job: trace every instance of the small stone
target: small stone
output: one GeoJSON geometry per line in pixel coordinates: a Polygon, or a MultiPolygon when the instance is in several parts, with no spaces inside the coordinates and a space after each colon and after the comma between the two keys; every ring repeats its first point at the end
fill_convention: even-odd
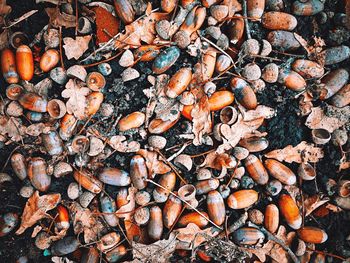
{"type": "Polygon", "coordinates": [[[122,55],[119,61],[119,65],[126,68],[129,67],[131,67],[134,63],[134,57],[132,51],[128,49],[128,50],[125,51],[122,55]]]}
{"type": "Polygon", "coordinates": [[[125,82],[133,80],[140,77],[140,73],[136,70],[132,68],[128,68],[122,72],[121,75],[123,82],[125,82]]]}

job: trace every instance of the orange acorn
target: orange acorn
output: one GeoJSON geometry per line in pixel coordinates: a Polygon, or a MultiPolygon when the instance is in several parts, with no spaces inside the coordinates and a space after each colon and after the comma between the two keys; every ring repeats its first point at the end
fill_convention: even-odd
{"type": "Polygon", "coordinates": [[[161,238],[163,231],[163,227],[162,210],[157,206],[152,206],[150,209],[150,220],[147,227],[148,234],[151,239],[155,241],[159,240],[161,238]]]}
{"type": "Polygon", "coordinates": [[[24,108],[31,111],[38,112],[46,112],[47,110],[47,104],[48,104],[47,100],[40,96],[35,93],[29,92],[27,92],[20,96],[19,100],[18,101],[22,106],[24,108]]]}
{"type": "Polygon", "coordinates": [[[9,49],[8,48],[4,48],[1,54],[1,68],[3,75],[3,76],[7,83],[11,84],[16,83],[19,81],[19,77],[16,68],[16,62],[14,53],[9,49]]]}
{"type": "Polygon", "coordinates": [[[148,172],[145,159],[140,155],[136,155],[132,157],[130,164],[130,176],[132,184],[138,189],[143,189],[147,186],[147,182],[146,180],[148,176],[148,172]]]}
{"type": "Polygon", "coordinates": [[[116,186],[126,186],[130,185],[131,181],[129,175],[126,171],[118,169],[119,168],[106,167],[99,173],[98,177],[100,181],[106,184],[116,186]]]}
{"type": "Polygon", "coordinates": [[[269,177],[267,172],[265,168],[259,158],[258,158],[254,155],[250,154],[244,161],[244,165],[245,165],[247,171],[253,180],[258,184],[263,185],[267,184],[269,177]]]}
{"type": "Polygon", "coordinates": [[[114,4],[116,12],[118,16],[125,24],[129,24],[133,22],[134,21],[135,13],[132,6],[128,0],[114,0],[114,4]]]}
{"type": "Polygon", "coordinates": [[[328,236],[326,232],[319,228],[310,226],[305,226],[301,228],[297,230],[297,232],[300,239],[306,242],[316,244],[324,243],[328,238],[328,236]]]}
{"type": "Polygon", "coordinates": [[[119,121],[118,126],[119,130],[122,131],[128,131],[126,130],[137,128],[143,125],[144,122],[146,117],[144,113],[136,111],[124,117],[119,121]]]}
{"type": "Polygon", "coordinates": [[[22,45],[17,48],[16,53],[16,61],[17,71],[21,79],[26,81],[30,81],[32,78],[34,74],[34,64],[33,55],[31,49],[26,45],[22,45]]]}
{"type": "Polygon", "coordinates": [[[264,150],[268,147],[269,143],[267,139],[263,137],[253,136],[252,137],[240,139],[239,145],[245,148],[250,152],[259,152],[264,150]]]}
{"type": "Polygon", "coordinates": [[[96,92],[98,91],[90,93],[86,98],[87,98],[86,116],[91,116],[95,114],[99,109],[103,101],[103,94],[100,92],[96,92]]]}
{"type": "Polygon", "coordinates": [[[161,203],[165,202],[170,194],[170,193],[168,192],[173,190],[175,186],[176,182],[176,174],[173,172],[169,172],[167,173],[162,175],[158,182],[160,185],[169,190],[169,191],[168,191],[160,187],[156,187],[156,188],[153,192],[153,196],[155,201],[159,203],[161,203]]]}
{"type": "Polygon", "coordinates": [[[142,45],[134,51],[134,56],[137,61],[138,59],[141,61],[148,62],[153,60],[157,57],[160,52],[160,46],[152,45],[142,45]]]}
{"type": "Polygon", "coordinates": [[[212,95],[208,100],[210,111],[215,111],[223,109],[223,108],[232,104],[234,100],[234,96],[232,92],[228,91],[217,91],[212,94],[212,95]]]}
{"type": "Polygon", "coordinates": [[[62,139],[66,141],[71,137],[74,132],[75,129],[78,121],[72,114],[65,114],[63,118],[61,119],[60,123],[60,127],[59,134],[62,139]]]}
{"type": "Polygon", "coordinates": [[[240,209],[247,208],[254,204],[254,203],[258,201],[258,192],[254,191],[256,190],[244,189],[246,190],[240,190],[233,193],[228,197],[227,202],[228,206],[233,209],[240,209]]]}
{"type": "Polygon", "coordinates": [[[101,192],[103,185],[104,184],[100,181],[90,173],[87,169],[83,169],[81,172],[76,170],[73,174],[74,179],[84,188],[89,191],[97,194],[101,192]]]}
{"type": "Polygon", "coordinates": [[[238,43],[242,38],[244,34],[244,30],[245,26],[243,17],[240,17],[242,16],[238,14],[235,16],[237,16],[236,18],[232,18],[231,22],[232,24],[229,29],[230,42],[234,44],[238,43]]]}
{"type": "Polygon", "coordinates": [[[244,227],[234,231],[232,235],[233,241],[238,245],[256,245],[262,243],[265,238],[264,234],[259,230],[255,228],[251,227],[244,227]]]}
{"type": "Polygon", "coordinates": [[[288,194],[281,194],[279,198],[279,208],[282,215],[286,221],[289,226],[294,229],[299,229],[301,226],[302,222],[302,218],[298,207],[292,197],[288,194]]]}
{"type": "MultiPolygon", "coordinates": [[[[203,228],[208,225],[208,220],[206,219],[198,213],[194,211],[182,216],[181,216],[178,222],[178,225],[182,227],[186,227],[189,223],[193,223],[197,225],[199,228],[203,228]]],[[[208,215],[207,213],[202,211],[201,213],[207,217],[208,219],[208,215]]]]}
{"type": "Polygon", "coordinates": [[[206,16],[206,10],[204,7],[200,7],[196,6],[198,7],[193,8],[189,14],[187,15],[185,20],[183,24],[181,25],[179,30],[187,33],[188,37],[189,36],[200,28],[204,21],[206,16]]]}
{"type": "Polygon", "coordinates": [[[283,69],[284,68],[280,69],[278,78],[278,82],[284,85],[288,88],[294,91],[301,91],[305,89],[306,85],[306,83],[303,77],[293,70],[283,69]]]}
{"type": "Polygon", "coordinates": [[[292,65],[293,70],[300,74],[302,77],[309,78],[319,78],[323,76],[324,72],[324,68],[316,62],[304,59],[298,59],[294,61],[292,65]]]}
{"type": "Polygon", "coordinates": [[[26,163],[25,157],[20,153],[15,153],[10,157],[12,169],[17,176],[20,180],[24,180],[27,176],[26,163]]]}
{"type": "Polygon", "coordinates": [[[202,64],[201,62],[200,67],[202,79],[203,83],[204,82],[208,81],[212,77],[215,70],[216,58],[217,54],[215,50],[210,48],[206,50],[202,57],[202,64]]]}
{"type": "Polygon", "coordinates": [[[208,193],[207,198],[207,205],[209,218],[216,224],[220,226],[224,223],[225,219],[225,206],[224,201],[221,195],[218,191],[214,190],[208,193]]]}
{"type": "Polygon", "coordinates": [[[123,188],[120,188],[117,194],[116,201],[117,208],[119,209],[123,206],[129,203],[128,196],[128,189],[125,187],[121,187],[123,188]]]}
{"type": "Polygon", "coordinates": [[[17,84],[10,84],[6,89],[6,96],[11,100],[18,100],[23,93],[24,93],[24,88],[21,86],[17,84]]]}
{"type": "Polygon", "coordinates": [[[163,10],[167,13],[171,13],[174,9],[178,1],[179,0],[161,0],[161,6],[162,10],[163,10]]]}
{"type": "Polygon", "coordinates": [[[274,31],[272,31],[267,35],[267,39],[270,44],[274,47],[284,50],[293,50],[297,49],[301,46],[299,42],[296,39],[293,33],[288,31],[278,30],[274,31]]]}
{"type": "Polygon", "coordinates": [[[148,129],[151,134],[160,134],[165,132],[171,128],[177,123],[178,119],[173,121],[164,121],[160,119],[153,119],[150,123],[148,129]]]}
{"type": "Polygon", "coordinates": [[[325,90],[326,88],[327,92],[325,99],[327,99],[331,97],[335,94],[345,85],[346,85],[349,79],[349,74],[346,70],[342,68],[338,68],[338,69],[331,71],[329,74],[322,78],[321,82],[325,85],[325,90]]]}
{"type": "Polygon", "coordinates": [[[195,182],[194,185],[196,189],[196,194],[199,195],[205,194],[208,193],[213,190],[217,189],[219,187],[219,183],[220,184],[218,179],[213,178],[213,179],[204,180],[195,182]]]}
{"type": "Polygon", "coordinates": [[[249,110],[251,109],[255,109],[257,106],[257,99],[255,94],[253,90],[248,83],[244,80],[240,78],[234,77],[233,79],[232,77],[230,84],[233,91],[237,100],[242,104],[242,106],[249,110]]]}
{"type": "Polygon", "coordinates": [[[58,207],[57,205],[57,210],[58,216],[56,218],[56,224],[59,229],[68,229],[70,225],[69,220],[69,213],[66,207],[59,205],[58,207]]]}
{"type": "Polygon", "coordinates": [[[261,24],[262,22],[263,27],[264,27],[271,30],[284,30],[291,31],[295,29],[297,25],[297,19],[292,15],[287,13],[281,12],[271,11],[273,12],[266,12],[262,17],[261,24]]]}
{"type": "Polygon", "coordinates": [[[59,52],[53,49],[50,49],[46,51],[45,52],[41,57],[40,60],[40,68],[43,72],[47,72],[54,68],[58,63],[60,58],[59,57],[59,52]]]}
{"type": "Polygon", "coordinates": [[[272,159],[266,159],[264,162],[266,168],[271,176],[272,176],[283,183],[284,184],[288,185],[292,185],[296,183],[296,175],[286,166],[280,162],[276,160],[272,159]]]}
{"type": "Polygon", "coordinates": [[[268,204],[266,208],[264,218],[264,224],[267,230],[271,232],[271,233],[275,233],[277,231],[279,224],[279,211],[278,207],[274,204],[268,204]]]}
{"type": "Polygon", "coordinates": [[[294,1],[292,6],[292,10],[293,14],[300,16],[309,16],[314,15],[322,11],[323,11],[324,5],[325,4],[321,1],[317,0],[311,0],[307,1],[294,1]]]}
{"type": "Polygon", "coordinates": [[[35,157],[30,159],[28,163],[27,170],[28,177],[33,186],[38,190],[44,192],[46,192],[49,188],[51,184],[51,176],[48,175],[46,171],[47,166],[45,160],[39,157],[35,157]]]}
{"type": "Polygon", "coordinates": [[[187,87],[190,83],[192,78],[192,72],[191,68],[182,68],[174,74],[169,81],[169,82],[166,89],[166,95],[170,98],[175,98],[179,95],[184,91],[185,91],[187,87]]]}
{"type": "Polygon", "coordinates": [[[346,85],[342,88],[331,98],[330,103],[335,106],[340,108],[343,107],[348,106],[346,105],[350,104],[350,84],[346,85]]]}
{"type": "Polygon", "coordinates": [[[258,19],[263,15],[265,7],[265,0],[247,0],[247,13],[249,17],[252,17],[258,19]]]}
{"type": "Polygon", "coordinates": [[[163,216],[164,226],[169,229],[172,228],[176,221],[182,210],[182,204],[181,200],[176,197],[172,195],[171,195],[166,202],[163,209],[163,216]]]}

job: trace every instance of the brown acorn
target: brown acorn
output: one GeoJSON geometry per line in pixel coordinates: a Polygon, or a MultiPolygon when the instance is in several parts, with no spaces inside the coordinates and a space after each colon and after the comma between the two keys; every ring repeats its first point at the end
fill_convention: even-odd
{"type": "Polygon", "coordinates": [[[145,115],[144,113],[136,111],[124,117],[119,121],[118,126],[119,130],[122,131],[128,131],[126,130],[137,128],[141,126],[145,121],[146,116],[145,115]]]}
{"type": "Polygon", "coordinates": [[[153,119],[150,123],[148,129],[151,134],[161,134],[165,132],[171,128],[177,123],[178,119],[173,121],[164,121],[160,119],[153,119]]]}
{"type": "Polygon", "coordinates": [[[93,91],[99,91],[105,87],[106,83],[105,77],[100,73],[98,72],[92,72],[87,75],[86,81],[85,81],[88,87],[89,88],[93,91]]]}
{"type": "Polygon", "coordinates": [[[347,84],[342,88],[331,98],[330,103],[335,106],[340,108],[343,107],[344,107],[350,104],[350,84],[347,84]]]}
{"type": "Polygon", "coordinates": [[[63,229],[68,229],[70,225],[69,220],[69,213],[67,208],[62,205],[58,205],[60,206],[57,206],[57,212],[58,216],[56,218],[55,223],[56,221],[56,225],[60,230],[63,229]]]}
{"type": "Polygon", "coordinates": [[[49,101],[47,105],[47,111],[52,118],[57,119],[61,119],[66,113],[66,104],[62,101],[58,99],[53,99],[49,101]]]}
{"type": "Polygon", "coordinates": [[[87,169],[83,169],[82,171],[74,171],[73,176],[76,181],[84,188],[89,191],[97,194],[101,192],[102,191],[103,183],[100,181],[90,173],[87,169]]]}
{"type": "Polygon", "coordinates": [[[30,48],[26,45],[22,45],[17,48],[16,53],[16,61],[17,71],[19,75],[22,80],[29,81],[33,78],[34,72],[34,65],[33,54],[30,48]]]}
{"type": "Polygon", "coordinates": [[[20,180],[24,180],[27,176],[26,161],[24,156],[20,153],[14,153],[11,157],[11,163],[12,169],[17,176],[20,180]]]}
{"type": "Polygon", "coordinates": [[[250,154],[244,161],[244,165],[245,165],[247,171],[253,180],[258,184],[263,185],[267,184],[269,177],[267,172],[265,168],[259,158],[254,155],[250,154]]]}
{"type": "Polygon", "coordinates": [[[114,0],[114,4],[116,12],[118,16],[125,24],[129,24],[133,22],[134,21],[135,13],[132,6],[128,0],[114,0]]]}
{"type": "Polygon", "coordinates": [[[264,241],[265,237],[263,233],[259,230],[255,228],[251,227],[244,227],[234,231],[232,235],[233,241],[238,245],[256,245],[260,244],[264,241]]]}
{"type": "Polygon", "coordinates": [[[144,62],[148,62],[153,60],[159,55],[160,51],[160,46],[152,45],[142,45],[134,51],[134,56],[136,60],[140,59],[139,60],[144,62]]]}
{"type": "Polygon", "coordinates": [[[274,11],[270,12],[265,12],[262,18],[261,22],[263,26],[264,27],[271,30],[285,30],[290,31],[294,30],[297,25],[297,19],[292,15],[287,13],[281,12],[277,12],[274,11]]]}
{"type": "Polygon", "coordinates": [[[127,187],[124,187],[120,188],[117,194],[116,199],[116,204],[118,209],[119,209],[123,206],[129,203],[128,196],[128,191],[127,187]]]}
{"type": "Polygon", "coordinates": [[[196,189],[196,194],[199,195],[206,194],[213,190],[217,189],[219,187],[219,183],[220,184],[218,179],[207,179],[209,180],[205,180],[199,181],[194,183],[194,185],[196,189]]]}
{"type": "Polygon", "coordinates": [[[294,61],[292,65],[293,70],[300,74],[302,77],[309,78],[319,78],[323,76],[324,72],[324,68],[316,62],[304,59],[298,59],[294,61]]]}
{"type": "Polygon", "coordinates": [[[189,85],[192,78],[192,72],[191,68],[182,68],[174,74],[170,79],[168,84],[166,88],[166,95],[171,98],[175,98],[183,92],[187,87],[189,85]]]}
{"type": "Polygon", "coordinates": [[[260,19],[264,12],[265,6],[265,1],[263,0],[248,0],[247,3],[247,9],[248,13],[247,13],[249,17],[252,17],[256,19],[260,19]]]}
{"type": "Polygon", "coordinates": [[[128,173],[126,171],[118,169],[119,168],[106,167],[99,173],[98,177],[100,181],[106,184],[116,186],[126,186],[130,185],[131,181],[131,180],[128,173]]]}
{"type": "Polygon", "coordinates": [[[302,222],[302,218],[298,207],[292,197],[288,194],[281,194],[279,198],[279,208],[282,215],[289,226],[294,229],[299,229],[301,226],[302,222]]]}
{"type": "Polygon", "coordinates": [[[47,110],[47,104],[48,104],[47,100],[40,96],[35,93],[29,92],[28,92],[21,95],[18,101],[22,106],[24,108],[31,111],[38,112],[46,112],[47,110]]]}
{"type": "Polygon", "coordinates": [[[161,203],[165,202],[170,194],[169,190],[170,192],[171,191],[174,189],[176,182],[176,174],[173,172],[169,172],[167,173],[162,175],[158,182],[158,184],[159,184],[165,188],[168,189],[169,191],[166,190],[162,188],[158,187],[153,191],[153,197],[156,202],[161,203]]]}
{"type": "Polygon", "coordinates": [[[167,13],[171,13],[174,9],[178,1],[179,0],[161,0],[161,6],[162,10],[163,10],[167,13]]]}
{"type": "Polygon", "coordinates": [[[324,2],[317,0],[311,0],[307,1],[297,1],[293,2],[292,9],[293,14],[300,16],[309,16],[314,15],[322,11],[324,7],[324,2]]]}
{"type": "Polygon", "coordinates": [[[292,185],[296,183],[296,175],[288,167],[276,160],[272,159],[266,159],[264,162],[266,168],[271,176],[272,176],[283,183],[284,184],[288,185],[292,185]]]}
{"type": "Polygon", "coordinates": [[[40,61],[40,69],[44,72],[48,72],[55,67],[58,63],[60,58],[59,57],[59,52],[53,49],[49,49],[41,56],[40,61]]]}
{"type": "Polygon", "coordinates": [[[182,210],[182,204],[181,200],[176,197],[172,195],[171,195],[166,202],[163,209],[163,216],[164,226],[169,229],[171,229],[176,222],[176,220],[179,216],[182,210]]]}
{"type": "Polygon", "coordinates": [[[207,205],[209,218],[216,224],[220,226],[224,223],[225,219],[225,206],[224,201],[221,195],[218,191],[214,190],[208,193],[207,198],[207,205]]]}
{"type": "Polygon", "coordinates": [[[15,55],[10,49],[6,48],[2,50],[1,55],[1,68],[3,76],[7,83],[12,84],[17,83],[19,80],[19,78],[16,67],[16,62],[15,55]]]}
{"type": "Polygon", "coordinates": [[[78,120],[71,114],[65,114],[63,118],[61,119],[60,123],[60,127],[59,134],[62,139],[66,141],[72,136],[76,127],[78,120]]]}
{"type": "Polygon", "coordinates": [[[34,187],[38,190],[42,192],[46,192],[49,188],[51,184],[51,176],[48,175],[46,171],[47,165],[44,159],[39,157],[30,158],[30,159],[28,163],[27,170],[28,177],[34,187]]]}
{"type": "Polygon", "coordinates": [[[295,71],[282,68],[283,69],[280,69],[278,78],[278,82],[284,85],[288,88],[294,91],[301,91],[305,89],[306,85],[306,83],[303,77],[301,76],[296,72],[295,71]]]}
{"type": "MultiPolygon", "coordinates": [[[[203,228],[207,226],[209,222],[208,221],[208,220],[198,213],[194,211],[180,217],[179,222],[178,220],[178,225],[182,227],[186,227],[189,223],[193,223],[197,225],[199,228],[203,228]]],[[[202,211],[201,213],[207,217],[208,219],[208,215],[207,213],[202,211]]]]}
{"type": "Polygon", "coordinates": [[[297,231],[299,238],[306,242],[316,244],[324,243],[328,238],[328,236],[326,232],[319,228],[315,227],[308,226],[304,226],[297,231]]]}
{"type": "Polygon", "coordinates": [[[228,206],[233,209],[240,209],[247,208],[254,204],[258,199],[258,193],[257,191],[248,189],[250,190],[240,190],[233,193],[228,197],[227,202],[228,206]]]}
{"type": "Polygon", "coordinates": [[[252,136],[252,137],[240,139],[239,145],[245,148],[250,152],[252,153],[256,152],[260,152],[264,150],[268,147],[269,143],[267,139],[264,137],[252,136]]]}
{"type": "Polygon", "coordinates": [[[91,93],[86,97],[87,101],[87,106],[85,112],[87,116],[88,117],[93,115],[99,110],[101,105],[103,101],[103,93],[99,92],[96,91],[91,93]]]}
{"type": "Polygon", "coordinates": [[[6,89],[6,96],[11,100],[18,100],[20,96],[24,93],[24,88],[21,86],[17,84],[10,84],[6,89]]]}
{"type": "Polygon", "coordinates": [[[234,100],[234,95],[232,92],[228,91],[216,91],[210,97],[208,101],[210,109],[210,111],[215,111],[223,109],[223,108],[232,104],[234,100]]]}
{"type": "Polygon", "coordinates": [[[53,156],[56,155],[60,155],[63,151],[63,144],[61,139],[56,131],[51,131],[47,133],[43,133],[41,136],[43,144],[47,151],[47,153],[53,156]]]}
{"type": "Polygon", "coordinates": [[[143,189],[147,186],[147,182],[146,180],[148,176],[148,172],[145,159],[140,155],[137,155],[133,156],[130,162],[130,176],[132,184],[138,189],[143,189]]]}
{"type": "Polygon", "coordinates": [[[255,94],[253,90],[248,83],[244,80],[240,78],[234,77],[233,79],[232,77],[230,84],[233,91],[237,100],[242,104],[242,106],[249,110],[254,109],[257,107],[257,99],[255,94]]]}
{"type": "Polygon", "coordinates": [[[277,231],[279,224],[279,211],[278,207],[274,204],[270,204],[266,206],[264,222],[266,229],[272,233],[274,233],[277,231]]]}
{"type": "Polygon", "coordinates": [[[157,206],[152,206],[150,209],[150,220],[147,227],[148,234],[151,239],[155,241],[159,240],[161,238],[163,231],[163,227],[162,210],[157,206]]]}
{"type": "Polygon", "coordinates": [[[321,79],[321,81],[325,86],[326,91],[327,89],[327,95],[326,93],[325,99],[327,99],[331,97],[335,94],[345,85],[346,85],[349,79],[349,75],[348,71],[342,68],[338,68],[338,69],[332,71],[327,75],[321,79]]]}
{"type": "Polygon", "coordinates": [[[272,31],[267,35],[267,39],[270,44],[274,47],[284,50],[294,50],[298,49],[301,45],[300,44],[296,39],[293,33],[288,31],[278,30],[274,31],[272,31]]]}

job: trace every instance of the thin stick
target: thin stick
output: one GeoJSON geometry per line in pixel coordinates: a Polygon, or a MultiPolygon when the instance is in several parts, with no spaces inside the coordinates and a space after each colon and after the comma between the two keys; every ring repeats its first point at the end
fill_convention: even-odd
{"type": "Polygon", "coordinates": [[[65,70],[63,58],[62,40],[62,28],[60,25],[59,30],[59,43],[60,57],[60,61],[62,69],[65,70]]]}
{"type": "Polygon", "coordinates": [[[181,154],[186,148],[189,144],[184,144],[178,151],[168,158],[167,157],[167,161],[171,162],[171,161],[181,154]]]}
{"type": "Polygon", "coordinates": [[[28,12],[23,15],[19,18],[17,19],[8,26],[4,27],[3,28],[3,29],[7,29],[10,28],[15,25],[28,18],[38,12],[38,10],[32,10],[28,12]]]}
{"type": "Polygon", "coordinates": [[[245,224],[248,218],[248,214],[246,211],[242,216],[226,229],[226,231],[221,232],[218,236],[219,238],[223,238],[227,235],[225,234],[229,235],[239,228],[245,224]]]}
{"type": "Polygon", "coordinates": [[[180,197],[179,196],[168,189],[157,183],[149,179],[147,179],[145,180],[167,191],[172,195],[179,199],[183,202],[188,206],[192,208],[193,210],[199,214],[209,222],[219,229],[223,230],[222,227],[219,226],[212,221],[197,209],[194,207],[189,203],[180,197]]]}
{"type": "Polygon", "coordinates": [[[317,250],[309,249],[311,248],[305,248],[309,251],[310,251],[320,254],[327,256],[333,257],[341,260],[344,261],[347,259],[340,256],[333,254],[317,250]]]}
{"type": "Polygon", "coordinates": [[[116,58],[122,54],[123,52],[124,51],[120,51],[120,52],[113,56],[104,60],[93,63],[92,64],[82,65],[84,68],[87,68],[99,65],[100,64],[110,61],[116,58]]]}
{"type": "Polygon", "coordinates": [[[211,150],[198,154],[194,155],[190,155],[191,158],[194,158],[202,156],[210,153],[214,151],[215,151],[215,149],[211,149],[211,150]]]}
{"type": "Polygon", "coordinates": [[[250,29],[247,17],[247,4],[246,0],[243,0],[242,3],[243,14],[245,25],[246,32],[248,40],[249,39],[251,39],[250,29]]]}
{"type": "Polygon", "coordinates": [[[273,241],[278,244],[285,250],[286,250],[289,255],[293,261],[293,262],[298,263],[300,263],[299,259],[297,257],[294,253],[282,240],[278,238],[262,226],[257,226],[256,224],[249,222],[249,225],[254,227],[258,229],[262,232],[267,236],[269,240],[273,241]]]}
{"type": "Polygon", "coordinates": [[[304,58],[304,56],[302,55],[293,54],[279,51],[275,50],[272,50],[272,52],[273,52],[284,55],[289,56],[297,57],[304,58]]]}
{"type": "Polygon", "coordinates": [[[77,36],[78,32],[78,15],[79,17],[78,8],[78,0],[75,0],[75,5],[76,11],[75,9],[76,13],[75,11],[76,19],[76,23],[75,32],[75,36],[77,36]]]}

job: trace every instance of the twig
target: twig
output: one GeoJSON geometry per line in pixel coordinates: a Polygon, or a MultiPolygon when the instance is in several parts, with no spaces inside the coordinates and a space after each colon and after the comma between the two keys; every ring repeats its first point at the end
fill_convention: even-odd
{"type": "Polygon", "coordinates": [[[21,146],[19,145],[16,147],[15,147],[9,155],[6,161],[1,170],[3,172],[9,161],[14,152],[21,146]]]}
{"type": "Polygon", "coordinates": [[[4,27],[3,28],[3,29],[7,29],[10,28],[15,25],[28,18],[38,12],[38,10],[32,10],[28,12],[23,15],[19,18],[17,19],[8,26],[4,27]]]}
{"type": "Polygon", "coordinates": [[[341,260],[344,261],[347,259],[340,256],[333,254],[317,250],[309,249],[311,248],[305,248],[309,251],[311,251],[315,253],[321,254],[327,256],[336,258],[341,260]]]}
{"type": "Polygon", "coordinates": [[[182,153],[186,148],[189,144],[184,144],[178,151],[168,158],[167,159],[168,162],[170,162],[182,153]]]}
{"type": "Polygon", "coordinates": [[[60,25],[59,30],[59,42],[60,58],[61,66],[63,70],[65,70],[63,58],[62,40],[62,28],[60,25]]]}
{"type": "Polygon", "coordinates": [[[110,61],[116,58],[122,54],[123,52],[124,51],[120,51],[120,52],[113,56],[104,60],[93,63],[92,64],[82,65],[84,68],[87,68],[99,65],[100,64],[110,61]]]}
{"type": "Polygon", "coordinates": [[[227,235],[225,234],[229,235],[239,228],[245,224],[248,218],[248,214],[246,211],[243,215],[231,225],[228,227],[226,231],[221,232],[218,236],[219,238],[223,238],[227,235]]]}
{"type": "Polygon", "coordinates": [[[304,56],[302,55],[293,54],[280,51],[274,50],[271,51],[273,52],[284,55],[289,56],[297,57],[302,58],[304,58],[304,56]]]}
{"type": "Polygon", "coordinates": [[[190,155],[191,158],[194,158],[202,156],[210,153],[214,151],[215,151],[215,149],[211,149],[211,150],[198,154],[194,155],[190,155]]]}
{"type": "Polygon", "coordinates": [[[249,39],[251,39],[250,29],[247,17],[247,4],[246,0],[243,0],[242,3],[243,14],[245,25],[246,32],[248,40],[249,39]]]}
{"type": "Polygon", "coordinates": [[[180,197],[179,196],[168,189],[157,183],[149,179],[147,179],[145,180],[167,191],[172,195],[179,199],[183,202],[188,206],[190,207],[196,212],[217,228],[223,230],[222,227],[219,226],[212,221],[197,209],[194,207],[189,203],[180,197]]]}
{"type": "Polygon", "coordinates": [[[262,226],[257,226],[256,224],[249,222],[249,225],[254,227],[258,229],[266,235],[269,240],[273,241],[278,244],[285,250],[286,250],[290,257],[291,257],[292,261],[296,263],[300,263],[299,259],[297,257],[294,253],[282,240],[278,238],[262,226]]]}
{"type": "Polygon", "coordinates": [[[75,12],[76,20],[75,32],[75,36],[77,36],[78,32],[78,17],[79,19],[78,15],[79,17],[78,8],[78,0],[75,0],[75,10],[76,8],[75,12]]]}
{"type": "Polygon", "coordinates": [[[250,55],[251,57],[255,57],[259,58],[266,59],[274,61],[283,62],[283,60],[276,58],[266,56],[258,55],[250,55]]]}

